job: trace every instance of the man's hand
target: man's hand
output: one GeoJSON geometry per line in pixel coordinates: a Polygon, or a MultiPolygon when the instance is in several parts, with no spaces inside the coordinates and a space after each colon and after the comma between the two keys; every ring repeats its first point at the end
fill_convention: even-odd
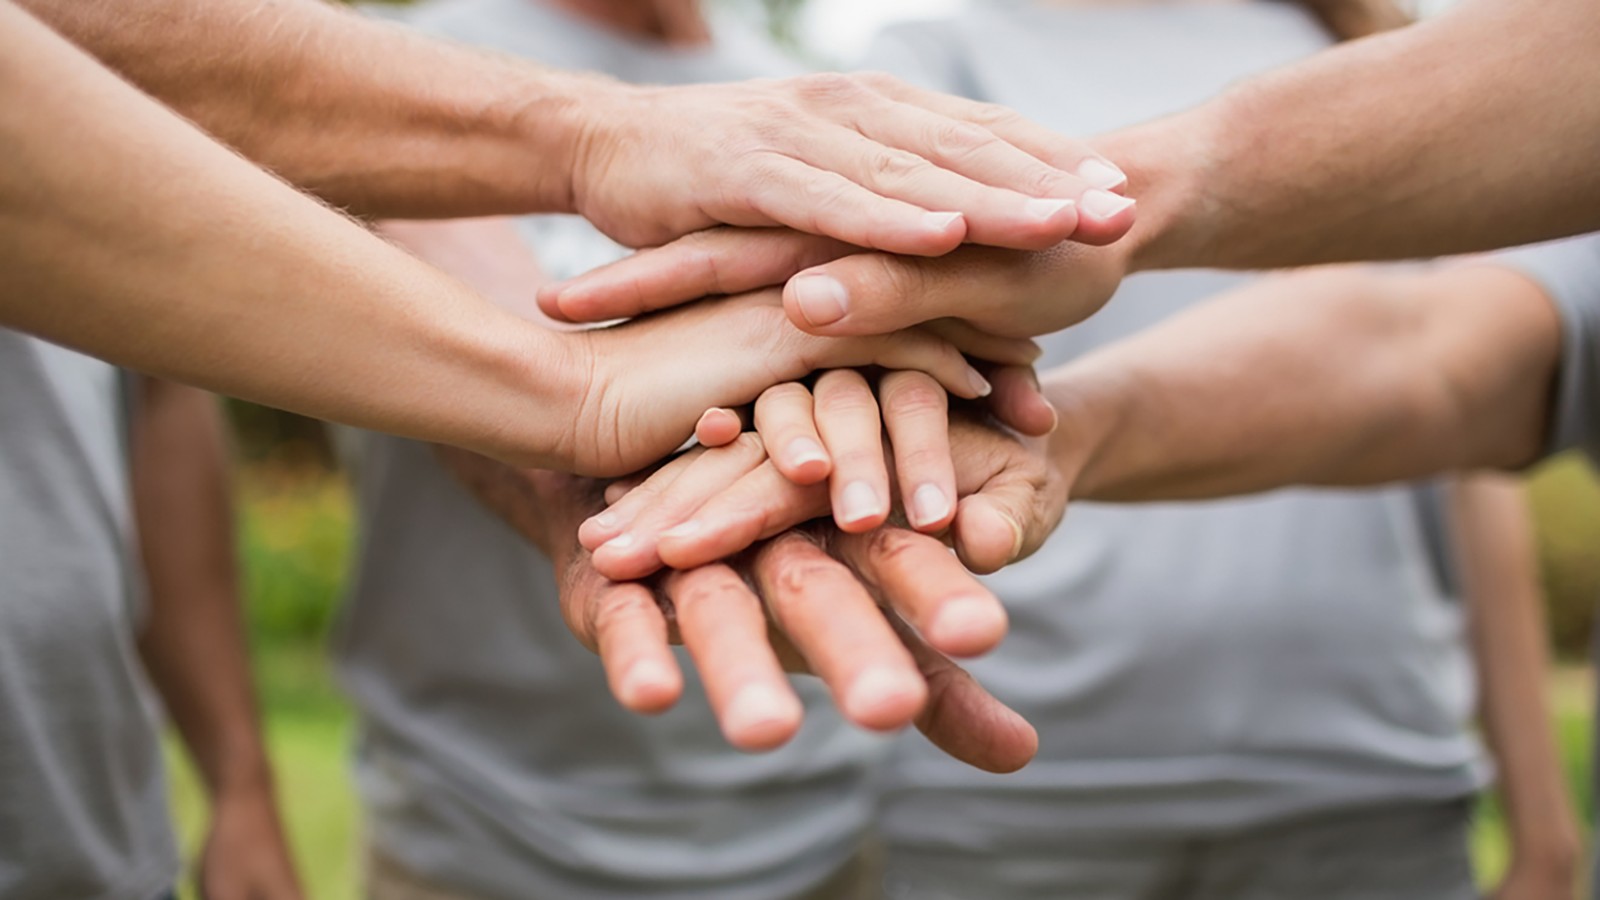
{"type": "Polygon", "coordinates": [[[681,639],[689,648],[727,739],[745,750],[769,749],[788,741],[800,724],[801,708],[783,672],[813,672],[826,683],[846,717],[863,727],[886,731],[916,723],[933,742],[967,763],[992,771],[1009,771],[1026,764],[1038,747],[1032,727],[980,688],[969,676],[903,622],[895,610],[908,610],[917,622],[954,612],[935,633],[938,645],[976,645],[960,606],[965,602],[994,603],[993,597],[965,573],[939,542],[898,528],[867,536],[828,537],[794,532],[770,542],[732,564],[716,564],[660,576],[648,582],[613,582],[598,574],[575,537],[578,523],[602,505],[598,482],[550,472],[513,469],[455,448],[439,448],[442,459],[472,491],[550,556],[560,579],[562,611],[575,637],[600,655],[613,695],[628,709],[649,715],[670,708],[682,692],[683,678],[668,644],[681,639]]]}
{"type": "Polygon", "coordinates": [[[787,282],[782,298],[790,321],[798,328],[818,335],[861,335],[886,333],[923,323],[954,320],[982,333],[1025,338],[1072,326],[1102,308],[1134,265],[1135,245],[1131,239],[1100,248],[1070,242],[1036,252],[969,247],[932,259],[866,252],[828,239],[784,230],[713,229],[635,255],[563,283],[546,286],[539,293],[540,307],[553,318],[569,321],[594,321],[632,316],[713,295],[753,290],[787,282]]]}
{"type": "Polygon", "coordinates": [[[968,242],[1023,249],[1042,249],[1068,238],[1102,244],[1122,236],[1132,224],[1131,203],[1105,191],[1125,184],[1126,176],[1084,144],[1057,135],[1006,109],[920,90],[883,74],[815,74],[790,79],[685,87],[635,87],[597,83],[573,105],[580,122],[572,179],[573,206],[609,235],[629,246],[653,246],[713,225],[784,226],[870,248],[925,256],[940,255],[968,242]]]}
{"type": "Polygon", "coordinates": [[[269,784],[220,790],[213,806],[211,823],[203,848],[196,875],[198,893],[202,900],[302,900],[304,895],[294,869],[282,826],[273,803],[269,784]]]}

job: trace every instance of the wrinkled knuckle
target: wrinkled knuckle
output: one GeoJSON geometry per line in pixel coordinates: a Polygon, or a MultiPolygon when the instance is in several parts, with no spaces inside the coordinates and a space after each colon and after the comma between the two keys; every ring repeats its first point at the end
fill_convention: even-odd
{"type": "Polygon", "coordinates": [[[1023,118],[1016,111],[1008,107],[991,103],[979,103],[972,110],[970,115],[973,122],[986,128],[992,128],[1016,123],[1023,118]]]}
{"type": "Polygon", "coordinates": [[[819,585],[829,582],[837,576],[838,572],[830,563],[816,559],[789,559],[778,565],[773,581],[776,588],[785,595],[792,596],[805,594],[816,590],[819,585]]]}
{"type": "Polygon", "coordinates": [[[930,378],[924,376],[916,378],[896,378],[891,381],[886,379],[884,390],[884,403],[892,413],[914,416],[924,416],[931,413],[943,413],[947,408],[948,402],[946,393],[930,378]]]}
{"type": "Polygon", "coordinates": [[[846,103],[857,99],[864,90],[862,83],[852,76],[834,72],[809,74],[800,78],[796,86],[798,95],[808,101],[823,104],[837,104],[846,103]]]}
{"type": "Polygon", "coordinates": [[[929,164],[921,158],[909,152],[891,149],[874,152],[869,162],[870,170],[879,182],[893,184],[909,181],[928,170],[929,164]]]}
{"type": "Polygon", "coordinates": [[[952,121],[943,123],[935,128],[931,138],[932,145],[941,155],[949,157],[964,157],[991,145],[997,140],[994,135],[981,126],[969,122],[952,121]]]}
{"type": "Polygon", "coordinates": [[[897,528],[879,528],[867,534],[868,554],[879,561],[886,563],[905,562],[915,552],[916,544],[912,536],[897,528]]]}

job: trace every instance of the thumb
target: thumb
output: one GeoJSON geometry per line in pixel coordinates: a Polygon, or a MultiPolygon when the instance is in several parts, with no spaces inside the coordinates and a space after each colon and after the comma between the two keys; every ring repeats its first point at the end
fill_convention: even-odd
{"type": "Polygon", "coordinates": [[[1051,511],[1042,500],[1039,486],[1025,479],[1006,479],[1002,477],[992,480],[977,492],[959,501],[952,528],[954,546],[959,558],[970,569],[979,574],[991,573],[1035,552],[1059,523],[1064,508],[1051,511]]]}

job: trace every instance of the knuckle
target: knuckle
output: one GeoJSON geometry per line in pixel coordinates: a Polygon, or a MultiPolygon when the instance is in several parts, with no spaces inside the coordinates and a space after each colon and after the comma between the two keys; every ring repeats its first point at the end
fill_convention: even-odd
{"type": "Polygon", "coordinates": [[[1019,121],[1023,118],[1014,110],[1008,107],[997,104],[980,102],[971,107],[970,121],[986,128],[1009,125],[1019,121]]]}
{"type": "Polygon", "coordinates": [[[769,404],[798,404],[809,400],[811,395],[809,389],[803,384],[791,381],[773,386],[765,391],[760,401],[769,404]]]}
{"type": "Polygon", "coordinates": [[[897,528],[881,527],[867,534],[867,552],[874,559],[881,563],[890,565],[911,562],[917,548],[917,543],[911,534],[897,528]]]}
{"type": "Polygon", "coordinates": [[[931,137],[931,144],[941,155],[951,157],[965,156],[993,145],[998,139],[984,127],[969,122],[949,121],[936,126],[931,137]]]}
{"type": "Polygon", "coordinates": [[[832,563],[816,558],[799,558],[791,557],[775,563],[775,572],[772,578],[772,583],[780,594],[789,597],[801,595],[816,589],[818,585],[829,582],[838,577],[839,571],[832,563]]]}
{"type": "Polygon", "coordinates": [[[892,149],[886,149],[873,153],[868,163],[874,178],[881,182],[893,183],[907,181],[924,172],[929,168],[929,164],[921,158],[909,152],[892,149]]]}
{"type": "Polygon", "coordinates": [[[852,76],[834,72],[812,74],[800,77],[796,84],[796,93],[809,102],[828,104],[834,104],[846,102],[856,99],[864,90],[862,83],[852,76]]]}
{"type": "Polygon", "coordinates": [[[908,471],[927,472],[941,468],[948,468],[951,463],[949,454],[941,448],[936,448],[924,446],[919,446],[902,450],[899,454],[900,468],[908,471]]]}
{"type": "Polygon", "coordinates": [[[881,93],[888,93],[896,91],[903,87],[903,81],[886,72],[878,70],[856,72],[854,77],[862,86],[881,93]]]}
{"type": "Polygon", "coordinates": [[[901,415],[920,418],[935,413],[943,413],[947,408],[947,395],[937,383],[923,373],[901,373],[897,372],[886,378],[881,390],[884,398],[884,403],[891,415],[901,415]]]}

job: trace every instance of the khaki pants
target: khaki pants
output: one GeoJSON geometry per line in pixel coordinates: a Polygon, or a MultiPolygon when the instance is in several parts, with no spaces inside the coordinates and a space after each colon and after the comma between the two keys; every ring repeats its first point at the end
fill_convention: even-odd
{"type": "MultiPolygon", "coordinates": [[[[433,883],[417,875],[378,849],[369,846],[367,853],[366,900],[482,900],[477,897],[433,883]]],[[[820,885],[794,898],[770,898],[770,900],[878,900],[882,897],[881,880],[874,854],[862,853],[820,885]]],[[[528,900],[569,900],[569,898],[528,898],[528,900]]]]}

